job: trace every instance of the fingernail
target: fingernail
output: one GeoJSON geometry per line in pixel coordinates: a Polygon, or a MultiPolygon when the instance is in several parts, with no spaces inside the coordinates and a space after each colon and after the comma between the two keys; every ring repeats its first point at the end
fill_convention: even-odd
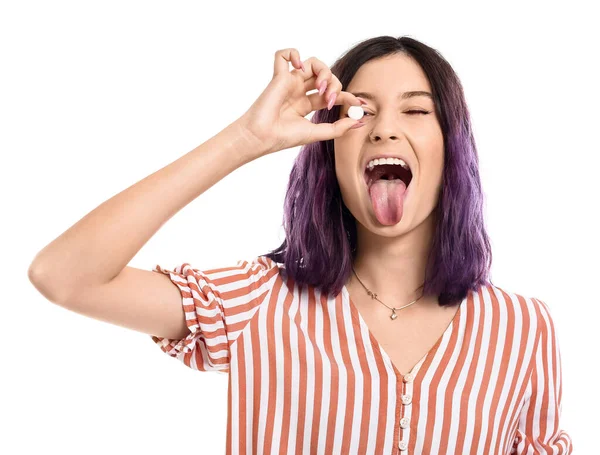
{"type": "Polygon", "coordinates": [[[303,71],[303,72],[307,72],[306,71],[305,67],[302,61],[300,62],[301,66],[301,67],[303,71]]]}
{"type": "Polygon", "coordinates": [[[366,123],[364,123],[360,121],[359,121],[354,125],[349,128],[352,129],[358,128],[364,125],[366,123]]]}
{"type": "Polygon", "coordinates": [[[328,111],[329,109],[330,111],[333,106],[337,97],[337,93],[333,92],[335,93],[331,93],[329,97],[328,107],[328,111]]]}
{"type": "Polygon", "coordinates": [[[369,104],[366,101],[359,97],[356,98],[361,102],[362,105],[369,104]]]}
{"type": "Polygon", "coordinates": [[[327,81],[324,80],[323,82],[322,80],[319,91],[319,95],[321,95],[325,92],[327,85],[327,81]]]}

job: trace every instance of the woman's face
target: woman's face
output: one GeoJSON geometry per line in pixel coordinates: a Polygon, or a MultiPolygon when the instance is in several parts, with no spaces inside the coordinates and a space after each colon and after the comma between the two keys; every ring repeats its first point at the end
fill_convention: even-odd
{"type": "MultiPolygon", "coordinates": [[[[357,221],[372,232],[391,237],[407,232],[423,222],[433,211],[437,203],[442,181],[444,158],[444,144],[442,132],[435,112],[433,99],[421,95],[402,98],[403,93],[417,91],[432,92],[425,74],[416,62],[402,53],[370,61],[359,69],[345,90],[363,98],[369,104],[363,105],[365,126],[355,129],[351,129],[341,137],[334,139],[336,173],[344,202],[357,221]],[[397,184],[390,185],[380,181],[372,192],[380,213],[394,214],[395,210],[391,206],[402,207],[401,219],[396,223],[389,221],[382,224],[376,216],[368,185],[365,181],[365,171],[369,160],[381,155],[401,157],[410,167],[412,178],[404,196],[400,197],[401,191],[397,184]],[[364,93],[370,94],[373,98],[368,98],[364,93]],[[429,112],[424,114],[415,111],[429,112]]],[[[348,106],[341,105],[340,118],[347,117],[348,106]]]]}

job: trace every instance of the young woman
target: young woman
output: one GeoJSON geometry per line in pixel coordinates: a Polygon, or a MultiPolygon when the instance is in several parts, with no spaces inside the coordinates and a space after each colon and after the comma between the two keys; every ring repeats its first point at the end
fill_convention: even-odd
{"type": "Polygon", "coordinates": [[[30,269],[31,280],[48,299],[80,313],[150,334],[163,351],[196,370],[229,373],[227,453],[458,454],[571,454],[572,441],[559,422],[562,391],[560,353],[551,315],[545,302],[506,291],[490,282],[491,250],[482,215],[483,200],[475,142],[461,84],[452,68],[437,51],[412,38],[383,36],[360,42],[329,67],[315,57],[302,61],[296,48],[276,51],[273,80],[243,116],[191,152],[100,205],[38,254],[30,269]],[[234,170],[258,157],[303,144],[293,168],[285,201],[285,242],[276,250],[222,269],[198,270],[188,263],[146,271],[126,266],[144,244],[175,213],[234,170]],[[365,112],[360,122],[349,117],[350,106],[365,112]]]}

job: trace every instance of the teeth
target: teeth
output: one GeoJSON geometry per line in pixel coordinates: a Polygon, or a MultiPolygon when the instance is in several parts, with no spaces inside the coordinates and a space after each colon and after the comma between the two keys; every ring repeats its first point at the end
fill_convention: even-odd
{"type": "Polygon", "coordinates": [[[387,164],[394,164],[403,166],[405,169],[410,170],[409,166],[404,161],[404,160],[397,158],[383,158],[379,159],[376,159],[372,160],[367,164],[367,168],[371,171],[376,165],[387,164]]]}

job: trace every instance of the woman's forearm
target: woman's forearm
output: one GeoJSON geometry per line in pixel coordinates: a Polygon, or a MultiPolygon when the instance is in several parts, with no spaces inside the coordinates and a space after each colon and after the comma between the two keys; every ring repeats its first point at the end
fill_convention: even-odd
{"type": "Polygon", "coordinates": [[[154,234],[177,212],[234,170],[262,155],[261,146],[253,136],[248,133],[239,119],[185,155],[102,203],[45,247],[36,255],[29,269],[29,278],[39,291],[52,302],[64,301],[77,286],[86,286],[105,283],[113,279],[123,269],[154,234]]]}

